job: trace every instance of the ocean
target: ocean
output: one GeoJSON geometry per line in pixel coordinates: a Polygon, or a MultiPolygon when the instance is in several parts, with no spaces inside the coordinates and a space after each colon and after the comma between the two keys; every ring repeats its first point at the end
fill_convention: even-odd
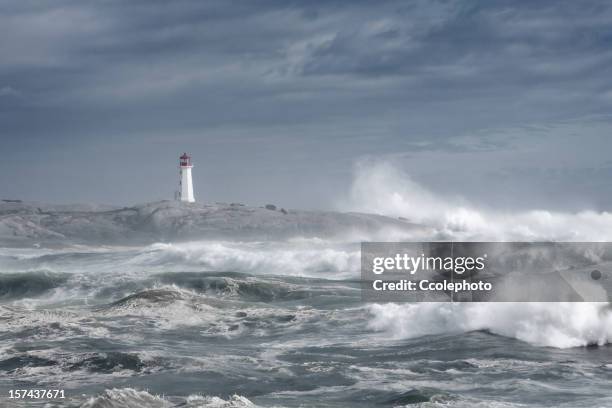
{"type": "Polygon", "coordinates": [[[607,345],[612,335],[612,319],[607,303],[487,303],[479,304],[421,303],[364,303],[360,296],[358,243],[301,239],[282,242],[197,241],[179,244],[162,243],[142,246],[67,246],[55,248],[0,248],[0,406],[11,407],[366,407],[612,407],[612,348],[607,345]],[[23,389],[64,390],[65,399],[9,399],[9,391],[23,389]]]}

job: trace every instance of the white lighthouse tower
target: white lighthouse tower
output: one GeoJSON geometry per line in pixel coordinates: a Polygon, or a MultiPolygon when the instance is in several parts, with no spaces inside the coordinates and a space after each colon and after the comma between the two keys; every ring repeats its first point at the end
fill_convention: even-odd
{"type": "Polygon", "coordinates": [[[179,195],[178,199],[181,201],[190,202],[195,202],[193,186],[192,177],[192,170],[193,166],[191,161],[191,157],[185,152],[180,158],[180,166],[179,195]]]}

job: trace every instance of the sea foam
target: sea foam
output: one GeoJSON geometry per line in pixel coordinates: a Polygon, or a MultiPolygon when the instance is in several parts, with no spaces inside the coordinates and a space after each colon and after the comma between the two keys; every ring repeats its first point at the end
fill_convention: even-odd
{"type": "Polygon", "coordinates": [[[411,338],[444,333],[461,333],[479,330],[485,330],[495,334],[518,339],[535,345],[562,348],[596,345],[602,345],[612,342],[612,314],[605,303],[464,303],[460,304],[422,303],[418,304],[374,304],[368,308],[371,315],[370,328],[397,339],[411,338]]]}

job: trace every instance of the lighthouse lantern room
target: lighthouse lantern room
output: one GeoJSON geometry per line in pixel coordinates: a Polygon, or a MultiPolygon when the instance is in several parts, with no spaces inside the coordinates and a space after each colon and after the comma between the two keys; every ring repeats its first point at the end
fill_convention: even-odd
{"type": "Polygon", "coordinates": [[[179,167],[180,169],[179,192],[178,197],[180,201],[191,202],[195,202],[193,186],[192,177],[192,170],[193,166],[191,160],[191,156],[185,153],[180,157],[180,163],[179,167]]]}

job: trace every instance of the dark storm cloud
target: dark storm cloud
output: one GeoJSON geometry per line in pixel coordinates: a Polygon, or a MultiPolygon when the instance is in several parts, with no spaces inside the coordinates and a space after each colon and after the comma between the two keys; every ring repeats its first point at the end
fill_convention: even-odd
{"type": "MultiPolygon", "coordinates": [[[[576,151],[576,157],[564,174],[518,163],[507,163],[508,168],[533,169],[534,177],[576,180],[588,173],[602,179],[608,172],[588,172],[596,152],[584,150],[581,139],[599,140],[598,151],[612,147],[598,137],[608,129],[612,90],[609,80],[612,57],[612,10],[608,2],[479,2],[209,1],[106,1],[0,2],[0,135],[2,139],[0,183],[2,194],[60,201],[89,200],[123,202],[171,196],[175,151],[190,150],[198,158],[203,172],[224,180],[224,184],[196,178],[196,189],[219,199],[257,201],[273,196],[289,200],[288,205],[325,206],[333,192],[347,183],[352,160],[365,155],[382,156],[429,152],[443,156],[447,167],[461,168],[460,155],[476,151],[483,159],[509,148],[515,150],[539,137],[532,130],[520,131],[525,126],[541,126],[546,134],[567,120],[582,122],[579,136],[570,137],[557,148],[576,151]],[[93,189],[75,188],[102,173],[104,181],[93,189]],[[14,173],[16,164],[37,158],[24,172],[14,173]],[[67,159],[79,167],[78,175],[64,169],[67,159]],[[150,160],[164,164],[153,169],[150,160]]],[[[504,164],[488,162],[487,167],[468,170],[497,178],[504,164]]],[[[440,183],[444,176],[433,177],[423,165],[410,170],[440,183]]],[[[612,190],[596,191],[599,201],[612,197],[612,190]]]]}
{"type": "Polygon", "coordinates": [[[375,76],[394,74],[402,76],[418,74],[461,80],[493,74],[500,80],[499,73],[506,73],[506,80],[517,81],[566,79],[580,73],[589,73],[610,63],[610,55],[594,55],[593,53],[608,50],[612,32],[609,23],[611,17],[609,7],[581,3],[535,2],[521,5],[491,1],[479,3],[450,3],[438,10],[438,16],[427,21],[414,21],[412,8],[398,10],[383,20],[342,28],[334,36],[312,48],[304,65],[304,72],[308,74],[347,73],[375,76]]]}

